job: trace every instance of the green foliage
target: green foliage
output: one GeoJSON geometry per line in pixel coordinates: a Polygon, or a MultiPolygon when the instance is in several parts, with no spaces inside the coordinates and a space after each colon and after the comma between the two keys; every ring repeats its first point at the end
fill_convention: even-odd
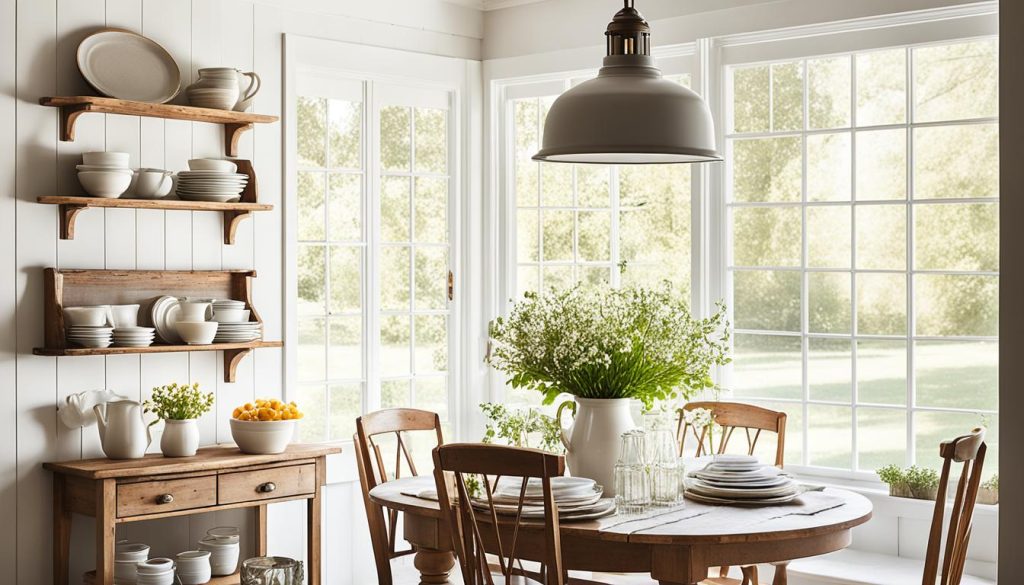
{"type": "Polygon", "coordinates": [[[904,471],[901,467],[894,464],[890,464],[877,469],[876,472],[882,482],[890,486],[902,484],[906,483],[906,475],[904,471]]]}
{"type": "Polygon", "coordinates": [[[563,392],[582,398],[633,398],[642,401],[648,411],[656,401],[673,401],[681,397],[689,399],[701,390],[716,387],[710,373],[715,366],[728,363],[729,324],[725,319],[725,308],[720,304],[715,314],[703,320],[691,317],[687,303],[666,284],[659,288],[585,289],[578,285],[568,289],[526,294],[507,318],[499,318],[491,324],[490,335],[497,345],[487,362],[508,375],[512,388],[526,388],[544,393],[544,404],[551,404],[563,392]]]}
{"type": "Polygon", "coordinates": [[[939,481],[939,475],[937,471],[933,469],[920,467],[916,465],[912,465],[906,472],[906,483],[917,496],[924,491],[937,488],[939,481]]]}
{"type": "Polygon", "coordinates": [[[981,488],[995,491],[999,490],[999,474],[994,474],[993,476],[981,484],[981,488]]]}
{"type": "Polygon", "coordinates": [[[561,441],[561,424],[557,419],[540,413],[533,409],[510,409],[503,404],[493,403],[483,403],[479,405],[487,420],[483,442],[489,444],[498,439],[517,447],[532,447],[559,454],[564,450],[561,441]],[[530,436],[537,437],[537,444],[530,445],[530,436]]]}
{"type": "Polygon", "coordinates": [[[143,405],[146,412],[154,413],[159,420],[185,420],[196,419],[212,409],[214,401],[214,393],[201,393],[199,384],[195,383],[190,386],[173,383],[169,385],[154,388],[150,399],[146,400],[143,405]]]}

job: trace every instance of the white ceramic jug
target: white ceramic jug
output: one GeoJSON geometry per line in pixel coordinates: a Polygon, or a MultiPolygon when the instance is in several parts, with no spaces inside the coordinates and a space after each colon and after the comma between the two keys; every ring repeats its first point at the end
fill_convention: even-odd
{"type": "Polygon", "coordinates": [[[151,442],[150,427],[144,422],[142,405],[137,401],[122,400],[94,406],[103,450],[109,459],[134,459],[143,458],[151,442]]]}
{"type": "Polygon", "coordinates": [[[630,411],[630,399],[590,399],[576,398],[574,402],[563,403],[558,410],[559,416],[564,408],[569,407],[574,413],[574,420],[570,429],[563,429],[561,438],[566,450],[566,460],[571,476],[590,478],[602,485],[606,496],[615,496],[614,465],[619,453],[622,434],[636,427],[630,411]]]}

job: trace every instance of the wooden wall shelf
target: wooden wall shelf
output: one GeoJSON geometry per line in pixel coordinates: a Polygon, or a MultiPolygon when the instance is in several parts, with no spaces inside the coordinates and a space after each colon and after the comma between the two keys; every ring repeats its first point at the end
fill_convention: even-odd
{"type": "Polygon", "coordinates": [[[149,311],[152,304],[158,297],[165,295],[242,300],[251,312],[250,321],[263,322],[252,304],[251,280],[256,275],[254,271],[129,271],[107,270],[67,270],[47,268],[44,273],[45,298],[44,305],[45,347],[33,349],[33,354],[47,356],[75,356],[207,351],[223,351],[225,382],[235,383],[237,367],[241,360],[256,348],[283,347],[283,342],[260,340],[242,343],[222,343],[207,345],[181,345],[157,344],[140,348],[125,347],[87,348],[69,347],[65,336],[64,307],[110,304],[140,304],[139,324],[149,325],[149,311]]]}
{"type": "Polygon", "coordinates": [[[40,98],[41,105],[59,108],[61,121],[60,128],[60,140],[65,141],[73,141],[76,120],[79,116],[88,112],[118,114],[213,123],[224,125],[225,135],[225,152],[232,157],[237,156],[239,138],[242,133],[252,128],[254,123],[275,123],[279,118],[275,116],[206,108],[168,104],[159,104],[92,96],[61,96],[40,98]]]}
{"type": "MultiPolygon", "coordinates": [[[[240,573],[237,572],[227,576],[214,576],[205,585],[239,585],[241,582],[240,573]]],[[[83,585],[96,585],[96,570],[85,572],[83,578],[83,585]]]]}
{"type": "Polygon", "coordinates": [[[172,210],[219,211],[224,214],[224,242],[229,245],[235,244],[238,225],[255,211],[265,211],[274,209],[272,205],[258,203],[258,183],[251,161],[240,159],[234,159],[240,173],[248,174],[249,178],[238,202],[228,203],[197,201],[189,201],[177,199],[137,199],[123,198],[111,199],[86,196],[41,196],[37,198],[37,203],[58,205],[60,212],[60,239],[73,240],[75,235],[75,223],[79,213],[90,207],[105,208],[122,208],[172,210]]]}

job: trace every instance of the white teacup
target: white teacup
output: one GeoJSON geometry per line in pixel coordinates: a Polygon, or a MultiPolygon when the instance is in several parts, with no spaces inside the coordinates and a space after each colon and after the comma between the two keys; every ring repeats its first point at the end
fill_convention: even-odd
{"type": "Polygon", "coordinates": [[[113,327],[119,329],[138,327],[138,317],[140,305],[136,304],[130,305],[111,305],[110,310],[111,318],[113,327]]]}
{"type": "Polygon", "coordinates": [[[135,178],[134,187],[132,192],[135,197],[144,198],[153,198],[165,196],[170,193],[173,181],[171,179],[172,172],[161,169],[143,168],[135,171],[135,178]]]}
{"type": "Polygon", "coordinates": [[[178,320],[188,322],[207,321],[211,309],[211,303],[207,302],[190,301],[180,302],[180,316],[178,320]]]}
{"type": "Polygon", "coordinates": [[[100,306],[82,307],[67,307],[63,308],[63,314],[66,326],[78,326],[101,327],[107,325],[110,309],[109,305],[98,305],[100,306]]]}

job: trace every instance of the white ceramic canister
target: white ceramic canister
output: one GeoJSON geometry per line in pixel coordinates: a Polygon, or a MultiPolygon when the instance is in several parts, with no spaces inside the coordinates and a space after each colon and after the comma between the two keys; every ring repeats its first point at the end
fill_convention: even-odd
{"type": "Polygon", "coordinates": [[[186,551],[176,555],[177,575],[181,585],[200,585],[208,582],[212,576],[210,559],[212,554],[208,551],[186,551]]]}
{"type": "Polygon", "coordinates": [[[175,565],[174,561],[168,558],[156,558],[141,562],[136,565],[137,576],[136,585],[174,585],[174,573],[175,565]]]}
{"type": "Polygon", "coordinates": [[[119,585],[136,583],[137,577],[137,573],[136,568],[138,563],[147,560],[151,548],[146,544],[121,541],[115,545],[114,577],[115,581],[119,585]]]}
{"type": "Polygon", "coordinates": [[[236,571],[238,564],[240,547],[238,542],[230,543],[222,543],[216,540],[216,537],[206,537],[199,541],[198,549],[211,552],[211,557],[210,562],[213,576],[217,576],[230,575],[236,571]]]}
{"type": "Polygon", "coordinates": [[[160,444],[163,455],[169,457],[190,457],[196,454],[200,440],[199,431],[196,418],[186,420],[165,420],[160,444]]]}

